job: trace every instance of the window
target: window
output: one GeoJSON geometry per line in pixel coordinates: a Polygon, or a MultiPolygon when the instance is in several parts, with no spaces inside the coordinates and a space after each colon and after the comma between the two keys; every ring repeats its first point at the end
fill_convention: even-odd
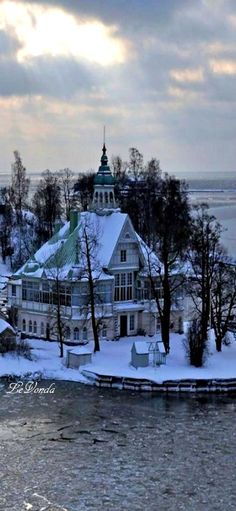
{"type": "Polygon", "coordinates": [[[108,192],[105,192],[105,203],[108,204],[108,192]]]}
{"type": "Polygon", "coordinates": [[[136,298],[139,300],[145,300],[150,299],[151,293],[150,285],[149,281],[142,281],[138,280],[136,284],[136,298]]]}
{"type": "Polygon", "coordinates": [[[70,340],[71,332],[69,326],[66,327],[65,336],[67,340],[70,340]]]}
{"type": "Polygon", "coordinates": [[[39,302],[40,299],[39,284],[35,282],[25,281],[23,281],[22,284],[22,299],[26,301],[30,301],[39,302]]]}
{"type": "Polygon", "coordinates": [[[16,297],[16,286],[14,283],[12,286],[12,296],[15,297],[16,297]]]}
{"type": "Polygon", "coordinates": [[[44,303],[49,304],[51,300],[50,299],[50,288],[48,283],[47,282],[43,282],[42,285],[41,298],[41,302],[44,303]]]}
{"type": "Polygon", "coordinates": [[[127,254],[126,250],[121,250],[120,253],[120,261],[122,262],[126,262],[127,258],[127,254]]]}
{"type": "Polygon", "coordinates": [[[33,333],[36,334],[37,334],[37,323],[38,322],[34,321],[33,328],[33,333]]]}
{"type": "Polygon", "coordinates": [[[129,324],[130,328],[130,331],[134,331],[135,322],[135,318],[134,315],[130,315],[129,321],[130,325],[129,324]]]}
{"type": "Polygon", "coordinates": [[[97,282],[95,288],[95,299],[96,303],[111,303],[112,301],[112,286],[110,282],[105,283],[99,282],[97,282]]]}
{"type": "Polygon", "coordinates": [[[41,322],[41,329],[40,327],[41,336],[44,336],[45,331],[44,328],[44,324],[45,323],[41,322]]]}
{"type": "Polygon", "coordinates": [[[114,193],[110,192],[110,202],[112,203],[114,200],[113,194],[114,193]]]}
{"type": "Polygon", "coordinates": [[[32,333],[32,322],[30,319],[29,324],[29,333],[32,333]]]}
{"type": "Polygon", "coordinates": [[[52,290],[53,294],[52,296],[53,304],[57,305],[59,300],[60,305],[69,306],[71,305],[71,287],[60,283],[56,283],[58,284],[53,284],[52,290]]]}
{"type": "Polygon", "coordinates": [[[22,321],[22,331],[25,332],[26,332],[26,321],[24,318],[22,321]]]}
{"type": "Polygon", "coordinates": [[[74,329],[74,339],[75,341],[79,340],[79,330],[76,326],[74,329]]]}
{"type": "Polygon", "coordinates": [[[84,341],[87,340],[87,329],[85,326],[83,329],[83,339],[84,341]]]}
{"type": "Polygon", "coordinates": [[[132,272],[128,272],[130,273],[123,273],[115,275],[115,301],[121,301],[132,300],[133,296],[133,276],[132,272]]]}
{"type": "Polygon", "coordinates": [[[83,284],[74,286],[72,292],[72,305],[75,306],[81,306],[88,305],[89,299],[89,291],[88,284],[84,283],[83,284]]]}
{"type": "Polygon", "coordinates": [[[107,328],[105,324],[104,324],[102,328],[102,337],[105,338],[107,337],[107,328]]]}
{"type": "Polygon", "coordinates": [[[159,286],[161,285],[156,285],[155,287],[155,291],[157,295],[158,299],[163,299],[163,288],[159,286]]]}

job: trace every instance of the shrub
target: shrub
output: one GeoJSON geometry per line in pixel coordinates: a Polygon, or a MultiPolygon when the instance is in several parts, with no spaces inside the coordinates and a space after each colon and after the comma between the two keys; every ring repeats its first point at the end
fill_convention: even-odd
{"type": "Polygon", "coordinates": [[[13,336],[5,336],[7,337],[3,337],[0,341],[0,354],[13,353],[19,356],[22,356],[30,360],[31,360],[31,351],[30,347],[25,340],[16,341],[16,338],[13,336]]]}
{"type": "Polygon", "coordinates": [[[205,359],[206,353],[206,340],[202,338],[201,324],[198,319],[194,319],[191,324],[187,332],[187,336],[184,340],[184,345],[188,359],[189,359],[190,365],[197,367],[202,367],[205,359]]]}
{"type": "Polygon", "coordinates": [[[137,334],[135,335],[144,336],[146,335],[146,331],[144,329],[140,328],[138,328],[137,333],[137,334]]]}
{"type": "Polygon", "coordinates": [[[4,354],[3,355],[8,352],[12,352],[16,350],[16,340],[14,336],[3,336],[0,341],[0,354],[4,354]]]}
{"type": "Polygon", "coordinates": [[[227,331],[223,339],[223,341],[222,341],[225,346],[228,346],[233,342],[234,338],[234,334],[232,332],[228,331],[227,331]]]}
{"type": "Polygon", "coordinates": [[[16,351],[17,355],[22,356],[27,359],[30,360],[32,360],[31,352],[31,348],[30,347],[26,341],[22,339],[21,339],[17,342],[16,347],[16,351]]]}

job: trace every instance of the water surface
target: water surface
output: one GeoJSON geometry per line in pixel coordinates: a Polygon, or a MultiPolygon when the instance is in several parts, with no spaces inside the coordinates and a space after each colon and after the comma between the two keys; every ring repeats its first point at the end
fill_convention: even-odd
{"type": "MultiPolygon", "coordinates": [[[[7,386],[2,386],[0,394],[0,460],[1,482],[0,511],[42,510],[53,511],[64,509],[71,511],[109,510],[149,511],[164,510],[208,511],[235,510],[236,494],[235,476],[236,462],[236,402],[234,398],[193,396],[181,398],[96,389],[74,383],[57,382],[55,393],[46,395],[28,394],[14,395],[6,394],[7,386]]],[[[40,386],[48,387],[49,382],[41,382],[40,386]]]]}

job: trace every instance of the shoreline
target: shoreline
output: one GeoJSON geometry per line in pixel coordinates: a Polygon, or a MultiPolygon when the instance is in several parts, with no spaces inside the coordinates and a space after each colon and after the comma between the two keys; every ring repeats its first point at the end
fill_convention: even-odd
{"type": "Polygon", "coordinates": [[[35,374],[25,376],[9,374],[0,377],[0,383],[9,383],[19,381],[31,381],[35,382],[50,381],[55,383],[59,382],[64,383],[69,382],[81,385],[93,386],[99,388],[104,388],[116,390],[142,392],[156,394],[173,394],[177,395],[182,394],[236,394],[236,378],[226,378],[188,379],[166,380],[160,383],[147,379],[107,375],[100,375],[91,371],[83,369],[80,374],[84,378],[80,380],[64,379],[53,379],[45,375],[35,374]]]}

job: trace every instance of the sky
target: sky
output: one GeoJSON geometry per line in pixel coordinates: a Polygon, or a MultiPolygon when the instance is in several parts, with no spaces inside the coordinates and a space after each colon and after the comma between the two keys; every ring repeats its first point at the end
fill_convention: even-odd
{"type": "Polygon", "coordinates": [[[61,0],[21,1],[1,0],[0,7],[0,173],[10,173],[14,150],[18,150],[29,173],[40,172],[48,168],[53,171],[68,167],[75,172],[98,168],[103,138],[103,126],[106,125],[106,140],[109,157],[118,154],[127,161],[129,147],[137,147],[146,159],[159,158],[162,170],[178,176],[214,172],[217,177],[236,170],[236,111],[236,0],[61,0]]]}

